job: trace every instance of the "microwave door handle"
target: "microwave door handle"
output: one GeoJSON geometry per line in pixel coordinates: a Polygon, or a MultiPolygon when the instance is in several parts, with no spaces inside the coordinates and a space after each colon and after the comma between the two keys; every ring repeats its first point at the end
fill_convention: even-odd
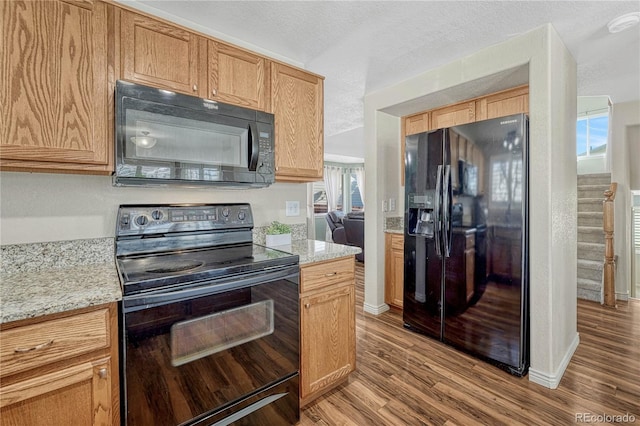
{"type": "Polygon", "coordinates": [[[248,141],[249,171],[256,171],[257,167],[258,160],[259,154],[259,142],[258,135],[255,122],[250,122],[248,125],[248,141]]]}

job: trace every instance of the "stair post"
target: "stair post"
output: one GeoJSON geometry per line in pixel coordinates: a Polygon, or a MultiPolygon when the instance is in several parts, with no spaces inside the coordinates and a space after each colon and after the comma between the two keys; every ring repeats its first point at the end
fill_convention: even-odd
{"type": "Polygon", "coordinates": [[[605,199],[603,202],[603,226],[605,241],[604,280],[604,306],[609,307],[616,307],[615,286],[615,273],[614,250],[613,233],[614,235],[614,200],[617,187],[617,183],[610,183],[610,188],[604,192],[605,199]]]}

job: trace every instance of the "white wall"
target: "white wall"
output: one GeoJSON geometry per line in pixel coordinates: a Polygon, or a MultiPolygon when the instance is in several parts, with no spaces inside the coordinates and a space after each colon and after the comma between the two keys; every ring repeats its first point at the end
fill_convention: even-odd
{"type": "Polygon", "coordinates": [[[367,180],[366,195],[368,204],[379,207],[368,212],[365,233],[367,248],[365,267],[365,310],[373,313],[384,309],[383,290],[385,277],[382,272],[384,236],[382,232],[380,206],[387,193],[387,185],[380,176],[398,169],[400,164],[395,155],[388,159],[384,154],[388,135],[394,132],[399,135],[399,120],[378,111],[433,93],[446,90],[511,69],[529,64],[530,106],[530,145],[531,187],[537,189],[530,194],[530,237],[531,359],[530,380],[552,388],[557,386],[578,342],[576,311],[576,269],[577,249],[575,132],[576,112],[576,64],[551,25],[547,25],[392,86],[366,95],[365,100],[365,164],[367,180]]]}
{"type": "Polygon", "coordinates": [[[382,232],[384,225],[384,214],[381,210],[382,200],[388,198],[391,193],[397,196],[397,180],[393,177],[398,175],[399,155],[400,123],[399,118],[376,110],[372,111],[375,116],[374,122],[380,125],[375,136],[368,131],[366,108],[368,103],[365,99],[365,138],[366,142],[365,159],[365,188],[366,210],[365,233],[366,248],[365,255],[365,287],[364,310],[376,315],[390,309],[384,302],[384,239],[382,232]]]}
{"type": "Polygon", "coordinates": [[[325,154],[332,154],[351,157],[359,158],[363,159],[365,155],[364,144],[364,127],[359,127],[334,135],[325,137],[324,144],[324,150],[325,154]]]}
{"type": "Polygon", "coordinates": [[[577,173],[581,175],[582,174],[586,174],[607,173],[607,165],[606,156],[597,156],[595,157],[584,157],[578,158],[577,165],[577,173]]]}
{"type": "Polygon", "coordinates": [[[256,226],[263,226],[275,220],[290,224],[305,223],[305,209],[301,209],[301,215],[296,217],[285,217],[285,201],[299,201],[301,206],[306,206],[306,185],[277,183],[268,188],[244,190],[185,189],[113,187],[111,177],[82,175],[8,172],[1,172],[0,177],[0,245],[91,238],[114,237],[116,212],[120,204],[150,203],[208,203],[247,202],[251,203],[256,226]]]}
{"type": "Polygon", "coordinates": [[[629,186],[631,190],[640,191],[640,124],[636,125],[630,125],[626,127],[627,135],[626,139],[628,150],[628,156],[630,163],[630,177],[629,186]]]}
{"type": "Polygon", "coordinates": [[[630,232],[632,224],[631,217],[632,196],[630,192],[631,173],[629,169],[634,168],[634,176],[640,166],[640,160],[639,156],[631,157],[631,144],[635,150],[638,144],[637,133],[634,141],[633,127],[640,124],[640,101],[614,104],[612,108],[611,133],[611,152],[612,160],[611,173],[612,182],[618,182],[618,187],[615,200],[614,235],[614,251],[618,258],[616,266],[616,293],[618,298],[625,299],[629,294],[629,284],[632,280],[631,273],[632,254],[630,232]]]}

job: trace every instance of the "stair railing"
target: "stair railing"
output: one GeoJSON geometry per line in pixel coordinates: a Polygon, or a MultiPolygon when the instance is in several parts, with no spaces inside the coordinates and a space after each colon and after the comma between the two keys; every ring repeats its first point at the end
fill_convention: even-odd
{"type": "Polygon", "coordinates": [[[605,254],[603,275],[604,285],[604,306],[609,307],[616,307],[615,286],[615,270],[614,247],[614,201],[617,188],[617,183],[614,182],[610,184],[610,188],[604,192],[605,199],[603,202],[603,227],[605,239],[605,254]]]}

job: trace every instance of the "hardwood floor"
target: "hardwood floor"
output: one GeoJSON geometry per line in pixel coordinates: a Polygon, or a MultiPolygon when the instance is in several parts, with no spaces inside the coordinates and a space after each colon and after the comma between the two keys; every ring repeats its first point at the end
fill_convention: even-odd
{"type": "Polygon", "coordinates": [[[619,415],[635,416],[635,420],[626,424],[640,424],[640,301],[619,302],[615,311],[593,302],[578,300],[578,328],[580,344],[565,373],[558,389],[551,390],[530,382],[527,377],[516,378],[501,370],[428,338],[403,330],[401,313],[393,310],[377,317],[363,312],[364,269],[359,262],[356,267],[356,303],[357,367],[346,383],[321,397],[303,409],[300,425],[471,425],[478,424],[499,425],[565,425],[577,423],[581,414],[584,423],[596,423],[596,419],[586,416],[619,415]]]}

